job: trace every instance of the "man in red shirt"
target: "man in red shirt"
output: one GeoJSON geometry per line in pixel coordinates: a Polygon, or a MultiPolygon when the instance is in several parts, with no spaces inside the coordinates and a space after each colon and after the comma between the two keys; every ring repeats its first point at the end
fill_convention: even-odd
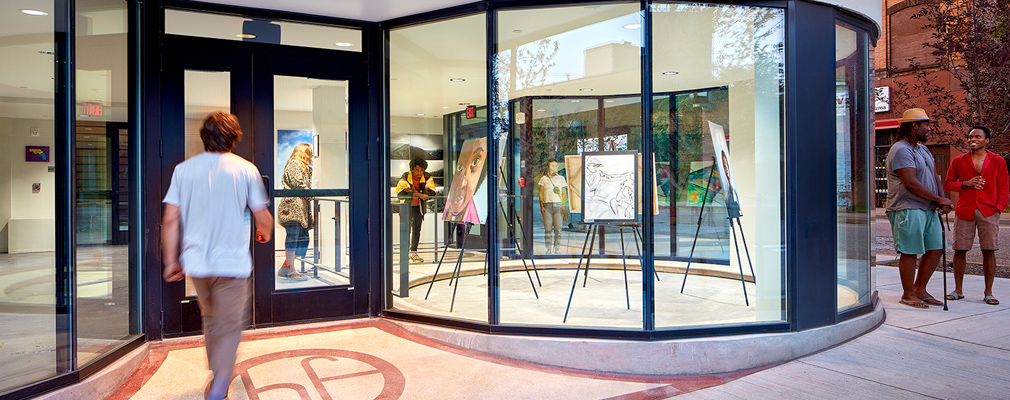
{"type": "Polygon", "coordinates": [[[949,300],[964,299],[962,285],[965,268],[966,253],[972,247],[976,230],[978,231],[980,245],[983,256],[983,270],[985,282],[984,299],[985,303],[998,306],[999,302],[991,293],[995,274],[995,252],[998,248],[999,218],[1002,211],[1007,207],[1010,200],[1010,185],[1006,163],[1002,157],[986,150],[990,136],[990,129],[980,126],[975,126],[969,131],[967,140],[970,151],[954,159],[950,164],[944,185],[947,190],[961,192],[955,209],[954,244],[954,268],[955,290],[945,297],[949,300]]]}

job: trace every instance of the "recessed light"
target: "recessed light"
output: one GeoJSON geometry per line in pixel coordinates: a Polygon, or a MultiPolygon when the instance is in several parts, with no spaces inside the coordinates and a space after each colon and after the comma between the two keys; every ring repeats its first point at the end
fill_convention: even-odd
{"type": "Polygon", "coordinates": [[[462,102],[460,103],[458,103],[458,105],[463,106],[469,106],[470,104],[471,103],[462,102]]]}
{"type": "Polygon", "coordinates": [[[666,71],[661,73],[663,74],[661,75],[677,75],[680,73],[677,71],[666,71]]]}
{"type": "Polygon", "coordinates": [[[573,100],[570,102],[576,103],[580,102],[580,100],[573,100]]]}
{"type": "Polygon", "coordinates": [[[523,30],[517,29],[513,30],[512,32],[517,34],[522,33],[523,33],[523,30]]]}
{"type": "Polygon", "coordinates": [[[639,29],[641,26],[641,24],[639,23],[631,23],[623,26],[623,28],[631,30],[635,29],[639,29]]]}
{"type": "Polygon", "coordinates": [[[241,34],[237,34],[236,37],[244,39],[249,39],[256,38],[256,35],[252,34],[244,33],[239,33],[241,34]]]}
{"type": "Polygon", "coordinates": [[[334,44],[339,47],[348,47],[352,46],[352,44],[347,42],[338,42],[334,44]]]}
{"type": "Polygon", "coordinates": [[[538,109],[535,111],[540,112],[544,112],[547,110],[543,109],[538,109]]]}
{"type": "Polygon", "coordinates": [[[606,103],[613,103],[616,101],[614,100],[605,100],[606,103]]]}
{"type": "Polygon", "coordinates": [[[89,115],[82,114],[77,117],[82,118],[87,118],[88,116],[89,115]]]}
{"type": "Polygon", "coordinates": [[[466,80],[463,78],[451,78],[450,81],[453,82],[462,82],[466,80]]]}
{"type": "Polygon", "coordinates": [[[423,116],[426,114],[422,113],[418,113],[414,115],[418,116],[423,116]]]}
{"type": "Polygon", "coordinates": [[[450,107],[446,106],[441,107],[444,109],[448,109],[450,107]]]}
{"type": "Polygon", "coordinates": [[[584,92],[590,92],[594,90],[591,88],[580,88],[579,91],[584,92]]]}
{"type": "Polygon", "coordinates": [[[43,11],[31,9],[20,9],[19,11],[24,14],[34,16],[44,16],[49,15],[49,13],[43,11]]]}

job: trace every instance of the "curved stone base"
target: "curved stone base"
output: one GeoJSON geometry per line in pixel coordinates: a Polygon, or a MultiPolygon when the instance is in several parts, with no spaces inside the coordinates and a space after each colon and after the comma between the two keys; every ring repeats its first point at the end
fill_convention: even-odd
{"type": "Polygon", "coordinates": [[[798,332],[729,336],[655,341],[651,342],[593,339],[553,338],[545,337],[496,335],[390,320],[408,332],[455,347],[507,358],[544,365],[598,373],[630,375],[675,376],[718,374],[735,372],[784,363],[837,345],[873,330],[883,322],[885,313],[879,302],[873,312],[835,325],[798,332]]]}

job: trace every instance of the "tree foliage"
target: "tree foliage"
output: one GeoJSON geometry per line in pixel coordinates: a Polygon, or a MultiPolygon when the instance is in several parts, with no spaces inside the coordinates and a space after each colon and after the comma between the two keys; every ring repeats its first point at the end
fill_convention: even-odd
{"type": "Polygon", "coordinates": [[[931,55],[936,57],[936,63],[927,65],[914,58],[908,60],[914,77],[907,81],[896,80],[895,100],[898,105],[905,108],[918,107],[931,109],[932,117],[939,122],[939,134],[934,136],[937,142],[964,148],[964,134],[969,126],[984,125],[992,129],[991,149],[1003,155],[1010,154],[1010,0],[956,0],[927,2],[912,17],[913,23],[922,22],[922,29],[930,32],[929,41],[923,44],[924,48],[932,49],[931,55]],[[952,86],[959,83],[961,91],[942,85],[937,71],[948,71],[951,75],[952,86]]]}

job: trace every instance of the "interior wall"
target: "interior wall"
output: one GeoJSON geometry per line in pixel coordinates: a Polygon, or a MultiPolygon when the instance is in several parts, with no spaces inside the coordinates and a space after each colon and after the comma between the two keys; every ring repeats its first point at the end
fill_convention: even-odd
{"type": "Polygon", "coordinates": [[[0,117],[0,154],[4,155],[0,160],[0,253],[8,253],[8,240],[9,228],[8,223],[11,216],[11,170],[10,143],[10,133],[13,119],[0,117]]]}
{"type": "Polygon", "coordinates": [[[4,218],[3,211],[6,207],[0,206],[0,219],[6,226],[6,251],[11,253],[41,251],[53,251],[55,247],[55,173],[47,171],[49,166],[53,166],[52,159],[63,155],[55,153],[54,138],[55,133],[52,120],[5,118],[0,128],[3,132],[0,138],[3,141],[6,167],[0,167],[0,195],[9,206],[8,216],[4,218]],[[24,157],[25,146],[50,146],[50,162],[26,162],[24,157]],[[32,193],[32,183],[41,183],[40,193],[32,193]],[[31,136],[32,128],[38,128],[40,136],[31,136]]]}

